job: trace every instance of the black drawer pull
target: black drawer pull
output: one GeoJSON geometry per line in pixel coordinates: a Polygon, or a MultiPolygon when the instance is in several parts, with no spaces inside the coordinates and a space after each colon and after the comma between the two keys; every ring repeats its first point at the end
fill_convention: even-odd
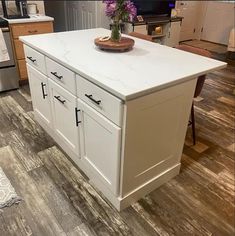
{"type": "Polygon", "coordinates": [[[75,112],[76,122],[76,126],[77,126],[82,122],[78,120],[78,112],[80,112],[80,110],[76,108],[75,107],[75,112]]]}
{"type": "Polygon", "coordinates": [[[27,56],[27,57],[30,61],[34,63],[35,61],[36,63],[36,59],[34,59],[31,57],[27,56]]]}
{"type": "Polygon", "coordinates": [[[67,101],[65,100],[61,100],[60,96],[54,96],[54,98],[55,98],[60,102],[63,104],[67,101]]]}
{"type": "Polygon", "coordinates": [[[92,93],[91,95],[85,94],[86,97],[90,99],[90,100],[98,105],[100,105],[101,101],[102,100],[96,100],[92,97],[92,93]]]}
{"type": "Polygon", "coordinates": [[[64,77],[62,76],[60,76],[56,73],[58,72],[51,72],[51,74],[60,80],[64,77]]]}
{"type": "Polygon", "coordinates": [[[43,99],[45,99],[47,95],[44,90],[44,87],[47,85],[45,84],[42,82],[41,81],[41,85],[42,91],[43,99]]]}
{"type": "Polygon", "coordinates": [[[37,33],[39,31],[35,30],[28,30],[28,33],[37,33]]]}

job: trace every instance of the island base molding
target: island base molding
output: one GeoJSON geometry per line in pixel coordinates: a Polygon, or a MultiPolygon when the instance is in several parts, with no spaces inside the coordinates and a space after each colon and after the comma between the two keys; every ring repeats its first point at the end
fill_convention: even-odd
{"type": "Polygon", "coordinates": [[[105,196],[113,205],[119,212],[137,201],[159,187],[163,184],[167,182],[171,179],[178,175],[180,171],[181,164],[179,163],[160,174],[151,180],[147,182],[141,186],[137,188],[126,196],[122,198],[120,197],[116,197],[109,191],[108,191],[106,186],[98,179],[90,180],[91,184],[101,190],[104,195],[105,193],[105,196]]]}

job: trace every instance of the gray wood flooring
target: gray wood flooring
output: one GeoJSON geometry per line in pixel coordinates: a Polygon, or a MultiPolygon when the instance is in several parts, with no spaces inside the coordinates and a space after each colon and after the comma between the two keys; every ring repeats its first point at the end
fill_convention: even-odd
{"type": "Polygon", "coordinates": [[[234,176],[235,142],[234,138],[235,104],[234,92],[235,88],[235,68],[230,66],[229,68],[209,74],[201,95],[195,103],[197,140],[196,146],[192,146],[191,135],[191,128],[188,129],[182,161],[181,173],[176,177],[123,211],[119,213],[111,206],[99,192],[90,185],[86,178],[71,162],[52,140],[34,120],[30,95],[28,85],[16,90],[0,94],[0,165],[23,200],[20,204],[4,209],[0,214],[0,236],[18,235],[55,236],[65,235],[70,236],[80,235],[84,236],[97,235],[126,235],[147,236],[160,235],[164,236],[173,235],[207,235],[230,236],[235,234],[234,225],[235,216],[234,187],[234,176]]]}

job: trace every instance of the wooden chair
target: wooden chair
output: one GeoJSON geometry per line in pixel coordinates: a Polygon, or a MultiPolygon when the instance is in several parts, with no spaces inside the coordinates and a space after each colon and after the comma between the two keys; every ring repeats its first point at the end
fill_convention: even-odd
{"type": "Polygon", "coordinates": [[[134,37],[149,41],[153,42],[152,36],[139,33],[135,32],[131,32],[130,34],[129,32],[129,35],[134,37]]]}
{"type": "MultiPolygon", "coordinates": [[[[204,49],[196,48],[191,46],[185,45],[180,45],[176,47],[178,49],[196,54],[207,57],[211,57],[211,53],[208,51],[204,49]]],[[[198,77],[195,91],[194,96],[194,98],[198,97],[200,94],[206,78],[206,75],[203,75],[198,77]]],[[[191,114],[191,120],[189,121],[189,125],[192,125],[192,131],[193,142],[194,146],[196,143],[196,139],[195,124],[194,107],[194,102],[192,103],[191,114]]]]}

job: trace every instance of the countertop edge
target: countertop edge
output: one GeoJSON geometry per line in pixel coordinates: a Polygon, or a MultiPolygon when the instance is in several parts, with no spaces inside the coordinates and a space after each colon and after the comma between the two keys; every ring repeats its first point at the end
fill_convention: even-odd
{"type": "Polygon", "coordinates": [[[220,62],[223,63],[225,64],[220,66],[213,68],[213,70],[209,70],[199,73],[188,76],[183,78],[160,85],[134,93],[127,95],[122,94],[91,77],[87,75],[78,69],[73,67],[65,62],[60,60],[52,55],[42,50],[34,45],[29,43],[25,40],[22,38],[25,36],[22,36],[18,39],[28,46],[32,48],[46,56],[62,65],[78,74],[86,79],[91,82],[110,93],[115,96],[124,101],[129,101],[156,92],[169,87],[173,85],[181,84],[181,83],[189,81],[198,77],[199,76],[206,74],[212,71],[222,69],[227,67],[227,63],[225,62],[220,62]]]}
{"type": "Polygon", "coordinates": [[[29,18],[15,19],[11,19],[3,18],[8,21],[9,25],[16,24],[30,23],[45,22],[53,22],[54,20],[54,18],[49,16],[41,15],[43,16],[39,16],[34,18],[29,18]]]}
{"type": "Polygon", "coordinates": [[[212,70],[208,70],[205,72],[199,73],[176,80],[172,82],[165,83],[161,85],[156,86],[149,89],[144,90],[140,92],[134,93],[130,95],[126,96],[126,100],[124,101],[129,101],[143,96],[148,95],[155,92],[168,88],[171,86],[180,84],[194,79],[202,75],[208,74],[209,73],[213,71],[223,69],[227,67],[227,63],[224,63],[224,65],[219,66],[215,68],[212,70]]]}

